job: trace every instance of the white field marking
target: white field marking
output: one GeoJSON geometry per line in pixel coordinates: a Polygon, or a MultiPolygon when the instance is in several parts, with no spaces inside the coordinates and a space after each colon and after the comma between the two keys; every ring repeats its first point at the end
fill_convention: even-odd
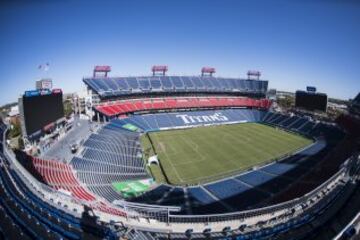
{"type": "MultiPolygon", "coordinates": [[[[206,161],[206,158],[201,154],[198,151],[199,146],[191,140],[189,141],[192,141],[194,145],[194,149],[193,146],[189,146],[187,142],[183,137],[182,135],[177,136],[187,145],[195,150],[200,157],[198,158],[203,158],[202,160],[198,161],[195,162],[198,163],[202,161],[206,161]]],[[[180,180],[182,182],[186,182],[183,180],[184,179],[180,177],[178,172],[174,166],[179,166],[180,164],[176,164],[172,163],[172,161],[168,160],[170,163],[173,169],[180,180]]],[[[188,164],[193,162],[193,158],[192,160],[186,162],[187,165],[188,164]]],[[[186,180],[187,183],[189,181],[187,177],[186,180]]],[[[182,165],[186,165],[185,164],[181,164],[182,165]]],[[[201,178],[203,178],[202,176],[201,178]]],[[[190,179],[192,179],[191,177],[190,179]]]]}
{"type": "MultiPolygon", "coordinates": [[[[222,148],[218,148],[217,152],[218,151],[223,153],[221,154],[225,156],[228,155],[226,156],[232,155],[224,151],[222,151],[222,148]]],[[[221,135],[222,140],[225,135],[226,137],[226,132],[224,131],[220,131],[222,132],[218,134],[220,135],[221,133],[221,135]]],[[[210,144],[207,143],[209,142],[205,140],[204,143],[209,146],[210,144]]],[[[231,159],[227,159],[231,161],[230,162],[234,165],[233,161],[231,159]]],[[[205,137],[206,139],[206,136],[204,137],[200,137],[202,141],[205,137]]],[[[235,148],[231,145],[230,145],[233,150],[235,148]]],[[[237,167],[237,164],[235,164],[235,167],[237,167]]],[[[211,146],[209,147],[213,147],[215,146],[211,146]]],[[[236,154],[238,153],[233,153],[236,154]]]]}
{"type": "MultiPolygon", "coordinates": [[[[275,148],[284,152],[283,148],[284,144],[283,143],[287,141],[291,142],[292,144],[292,149],[294,148],[293,144],[297,143],[295,138],[294,138],[290,135],[284,134],[286,132],[282,131],[281,131],[283,134],[281,134],[281,137],[277,136],[271,131],[266,131],[268,133],[265,133],[265,131],[258,131],[257,132],[258,134],[262,136],[265,136],[273,140],[277,144],[271,144],[272,148],[275,148]]],[[[286,153],[291,152],[292,152],[292,150],[290,151],[285,151],[286,153]]],[[[295,149],[297,149],[296,147],[295,149]]]]}
{"type": "MultiPolygon", "coordinates": [[[[182,165],[185,165],[191,162],[192,163],[198,163],[202,162],[207,161],[207,157],[203,154],[200,153],[198,149],[199,149],[199,148],[198,144],[193,141],[192,139],[187,139],[192,142],[195,147],[192,147],[192,149],[193,149],[197,152],[200,157],[201,158],[196,158],[201,160],[194,161],[194,159],[191,160],[183,163],[179,163],[175,165],[177,166],[182,165]]],[[[209,146],[209,145],[206,140],[205,142],[202,137],[200,137],[201,141],[203,141],[205,145],[205,144],[209,146]]],[[[220,147],[219,152],[221,149],[220,147]]]]}
{"type": "MultiPolygon", "coordinates": [[[[259,141],[263,142],[263,138],[260,136],[264,136],[268,137],[269,136],[262,132],[264,131],[259,131],[258,129],[254,129],[254,130],[250,127],[245,130],[247,131],[244,131],[244,135],[248,136],[250,135],[252,136],[252,140],[259,141]]],[[[269,158],[273,157],[274,154],[268,153],[270,152],[265,151],[266,147],[264,149],[263,146],[266,146],[266,140],[263,145],[262,143],[260,146],[258,146],[260,149],[260,153],[265,152],[265,154],[269,155],[269,158]]],[[[250,146],[252,146],[251,143],[250,146]]],[[[259,152],[258,150],[257,152],[259,152]]],[[[272,149],[272,146],[271,147],[272,149]]]]}
{"type": "MultiPolygon", "coordinates": [[[[204,176],[194,177],[187,178],[187,181],[195,180],[200,179],[209,178],[217,176],[219,176],[219,174],[212,174],[214,175],[209,175],[205,177],[204,176]]],[[[225,174],[226,175],[228,173],[234,172],[234,171],[232,168],[231,170],[225,171],[222,172],[221,175],[225,174]]],[[[198,145],[195,143],[190,139],[190,140],[195,146],[196,151],[198,149],[198,145]]],[[[206,161],[206,159],[200,161],[196,161],[196,163],[198,163],[202,161],[206,161]]],[[[199,155],[201,155],[203,159],[205,157],[202,155],[197,151],[199,155]]],[[[187,143],[185,140],[184,142],[187,144],[187,143]]],[[[184,140],[183,138],[180,139],[184,140]]],[[[251,163],[250,165],[252,165],[251,163]]],[[[239,169],[240,171],[240,168],[239,169]]]]}
{"type": "MultiPolygon", "coordinates": [[[[258,151],[260,150],[258,148],[253,146],[251,142],[247,141],[244,141],[243,138],[238,138],[230,134],[227,131],[224,133],[228,135],[226,136],[232,139],[234,139],[235,142],[238,142],[238,140],[242,140],[243,144],[244,142],[248,148],[253,149],[254,152],[259,156],[259,155],[262,156],[262,150],[258,151]]],[[[245,133],[244,133],[248,138],[249,134],[245,133]]],[[[250,165],[252,165],[251,163],[250,165]]]]}
{"type": "MultiPolygon", "coordinates": [[[[260,135],[261,136],[265,136],[276,142],[282,143],[286,140],[291,141],[291,140],[296,141],[291,135],[287,135],[285,131],[280,131],[281,136],[279,140],[279,135],[274,133],[268,129],[264,129],[264,131],[260,131],[252,126],[257,126],[252,124],[248,129],[245,130],[243,134],[247,136],[251,136],[252,139],[261,139],[260,135]]],[[[198,153],[200,161],[194,161],[194,159],[185,162],[183,161],[178,164],[174,164],[170,161],[173,169],[181,181],[184,182],[182,178],[179,177],[179,174],[175,168],[174,170],[174,166],[185,165],[189,163],[194,163],[194,162],[198,163],[206,160],[205,156],[198,152],[199,147],[193,140],[189,139],[186,142],[182,134],[174,134],[173,136],[181,138],[184,143],[189,146],[188,141],[192,142],[194,144],[190,146],[194,151],[198,153]]],[[[234,139],[238,142],[247,143],[252,143],[250,142],[243,138],[237,138],[228,133],[228,131],[223,131],[224,135],[222,137],[226,136],[234,139]]],[[[250,144],[246,144],[248,147],[252,148],[257,152],[265,153],[270,156],[269,160],[274,154],[270,153],[264,149],[260,151],[254,147],[250,144]]],[[[190,181],[196,179],[205,179],[201,175],[200,177],[196,177],[186,178],[190,181]]],[[[217,176],[220,174],[210,175],[206,176],[206,178],[209,178],[217,176]]],[[[248,164],[238,169],[240,170],[241,168],[248,167],[255,164],[248,164]]],[[[228,171],[224,171],[221,175],[225,174],[229,172],[233,172],[235,170],[230,170],[228,171]]],[[[169,162],[169,156],[174,154],[166,154],[169,162]]],[[[175,153],[174,155],[181,154],[179,153],[175,153]]],[[[172,148],[171,143],[170,146],[172,148]]],[[[279,151],[281,150],[283,149],[279,149],[279,151]]],[[[232,162],[234,161],[229,160],[232,162]]],[[[275,145],[281,145],[277,144],[275,145]]],[[[292,151],[287,151],[290,152],[292,151]]]]}
{"type": "Polygon", "coordinates": [[[180,136],[180,137],[184,143],[194,150],[197,154],[198,155],[200,160],[194,161],[197,159],[192,159],[187,162],[194,162],[198,163],[206,160],[206,157],[199,152],[199,146],[193,141],[189,138],[190,139],[186,139],[191,142],[192,142],[193,145],[189,145],[187,141],[186,140],[183,136],[180,136]]]}
{"type": "MultiPolygon", "coordinates": [[[[194,161],[194,159],[187,159],[185,160],[189,160],[188,161],[184,161],[185,159],[184,159],[181,161],[177,161],[180,163],[173,163],[173,167],[174,166],[184,165],[195,162],[194,161]]],[[[182,136],[184,136],[181,134],[176,134],[172,135],[168,135],[174,137],[174,135],[177,139],[177,140],[181,139],[187,146],[186,142],[182,136]]],[[[184,154],[180,151],[174,150],[174,152],[172,153],[167,153],[167,156],[176,156],[182,154],[184,154]]],[[[198,145],[194,144],[196,146],[191,146],[189,147],[195,151],[199,148],[198,145]]],[[[177,149],[173,147],[174,144],[172,144],[168,145],[172,148],[177,149]]]]}
{"type": "MultiPolygon", "coordinates": [[[[163,152],[166,158],[166,161],[169,162],[173,170],[177,176],[178,179],[182,182],[184,182],[182,178],[180,176],[173,164],[171,160],[170,162],[170,160],[165,150],[164,152],[163,152]]],[[[159,142],[158,140],[157,142],[159,142]]],[[[157,136],[156,137],[157,139],[157,136]]]]}
{"type": "MultiPolygon", "coordinates": [[[[189,146],[196,151],[200,157],[201,160],[199,161],[194,161],[194,159],[190,159],[190,161],[185,161],[187,162],[182,161],[177,164],[173,164],[174,166],[187,165],[187,164],[196,162],[197,163],[201,162],[206,161],[206,160],[205,156],[199,153],[198,150],[199,147],[198,146],[195,142],[190,139],[189,139],[193,144],[193,146],[189,146]]],[[[235,158],[237,157],[234,157],[235,162],[231,159],[227,159],[233,164],[231,165],[235,165],[235,167],[239,167],[239,161],[238,162],[235,158]]],[[[227,132],[227,131],[222,131],[222,137],[227,137],[232,135],[227,132]]],[[[239,142],[239,140],[242,142],[246,142],[242,139],[240,139],[234,137],[230,137],[236,140],[235,142],[239,142]]],[[[250,166],[254,164],[247,164],[249,165],[245,165],[246,166],[250,166]]],[[[245,166],[243,165],[239,169],[239,170],[245,166]]],[[[185,143],[187,142],[182,138],[185,143]]],[[[255,150],[258,152],[260,151],[255,150]]],[[[236,154],[233,155],[237,155],[237,152],[236,154]]],[[[270,155],[269,153],[266,154],[270,155]]],[[[181,137],[181,136],[182,135],[178,136],[181,137]]],[[[246,144],[249,145],[251,144],[246,144]]],[[[271,159],[271,156],[270,157],[271,159]]]]}
{"type": "MultiPolygon", "coordinates": [[[[295,138],[291,138],[293,137],[290,135],[289,136],[285,135],[281,135],[281,137],[277,137],[271,132],[273,131],[266,131],[266,134],[265,131],[257,131],[258,135],[263,136],[265,136],[273,140],[276,144],[271,144],[271,147],[277,149],[283,153],[284,154],[279,154],[282,155],[293,151],[293,144],[295,144],[295,138]],[[284,142],[288,143],[288,141],[292,142],[291,150],[289,152],[288,149],[289,149],[288,146],[286,151],[283,150],[284,142]]],[[[255,128],[254,130],[256,131],[255,128]]],[[[252,131],[251,129],[250,131],[252,131]]],[[[296,145],[298,145],[297,143],[296,145]]]]}
{"type": "MultiPolygon", "coordinates": [[[[297,146],[299,145],[297,143],[296,146],[291,146],[291,149],[287,148],[287,151],[283,150],[281,146],[284,146],[284,144],[282,143],[286,142],[286,139],[294,137],[294,142],[296,136],[288,135],[290,136],[282,135],[283,138],[281,139],[275,139],[275,141],[280,141],[281,144],[277,144],[279,147],[279,152],[281,149],[282,154],[277,154],[277,157],[287,155],[285,154],[291,153],[295,153],[300,150],[305,148],[303,147],[305,146],[307,148],[313,145],[315,143],[308,143],[304,141],[301,141],[301,147],[297,146]]],[[[274,149],[276,145],[273,144],[271,145],[274,149]]],[[[265,134],[260,134],[262,135],[266,134],[264,133],[265,134]]],[[[307,140],[306,137],[305,139],[307,140]]],[[[271,135],[270,133],[269,135],[271,135]]]]}

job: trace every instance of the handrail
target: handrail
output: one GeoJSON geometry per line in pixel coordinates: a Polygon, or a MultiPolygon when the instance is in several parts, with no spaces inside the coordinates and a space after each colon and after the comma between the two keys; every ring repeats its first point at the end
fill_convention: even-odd
{"type": "Polygon", "coordinates": [[[343,228],[333,239],[334,240],[340,240],[343,236],[343,235],[356,221],[359,222],[360,220],[360,212],[343,228]]]}

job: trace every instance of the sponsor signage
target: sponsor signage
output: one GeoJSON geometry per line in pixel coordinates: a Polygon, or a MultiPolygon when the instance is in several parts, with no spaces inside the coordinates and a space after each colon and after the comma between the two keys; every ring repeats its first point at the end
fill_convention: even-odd
{"type": "Polygon", "coordinates": [[[181,119],[185,124],[200,123],[205,123],[220,122],[224,122],[229,121],[228,117],[227,117],[221,113],[214,113],[216,114],[208,115],[202,115],[196,116],[185,114],[180,114],[176,115],[176,117],[181,119]]]}

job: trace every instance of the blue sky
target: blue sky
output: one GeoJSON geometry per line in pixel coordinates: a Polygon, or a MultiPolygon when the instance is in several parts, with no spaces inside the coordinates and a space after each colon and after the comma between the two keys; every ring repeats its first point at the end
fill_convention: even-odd
{"type": "Polygon", "coordinates": [[[67,92],[83,89],[82,77],[90,75],[94,65],[102,64],[111,65],[113,69],[111,76],[148,75],[153,64],[165,64],[169,66],[169,74],[198,75],[202,66],[212,66],[217,68],[217,76],[230,77],[244,77],[248,69],[261,70],[265,79],[269,80],[271,88],[294,91],[312,85],[334,97],[346,99],[354,97],[360,89],[360,2],[353,0],[253,0],[246,1],[236,0],[174,0],[170,1],[160,0],[97,1],[93,0],[82,1],[78,0],[6,0],[0,2],[0,105],[14,100],[26,90],[34,88],[35,80],[45,76],[53,78],[55,86],[62,88],[67,92]],[[50,62],[50,70],[46,73],[39,71],[37,65],[50,62]]]}

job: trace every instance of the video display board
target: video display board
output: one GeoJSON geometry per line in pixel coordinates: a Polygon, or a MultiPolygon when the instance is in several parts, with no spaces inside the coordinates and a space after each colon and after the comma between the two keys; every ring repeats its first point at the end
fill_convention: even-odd
{"type": "Polygon", "coordinates": [[[35,92],[32,94],[25,94],[23,97],[23,105],[25,126],[28,137],[29,136],[41,130],[46,126],[52,123],[57,121],[59,119],[64,117],[64,110],[62,98],[62,92],[51,92],[47,94],[35,94],[35,92]]]}
{"type": "Polygon", "coordinates": [[[307,110],[313,111],[315,110],[322,111],[326,112],[327,106],[327,95],[322,93],[316,93],[301,91],[296,91],[296,96],[295,103],[296,107],[303,108],[307,110]]]}

